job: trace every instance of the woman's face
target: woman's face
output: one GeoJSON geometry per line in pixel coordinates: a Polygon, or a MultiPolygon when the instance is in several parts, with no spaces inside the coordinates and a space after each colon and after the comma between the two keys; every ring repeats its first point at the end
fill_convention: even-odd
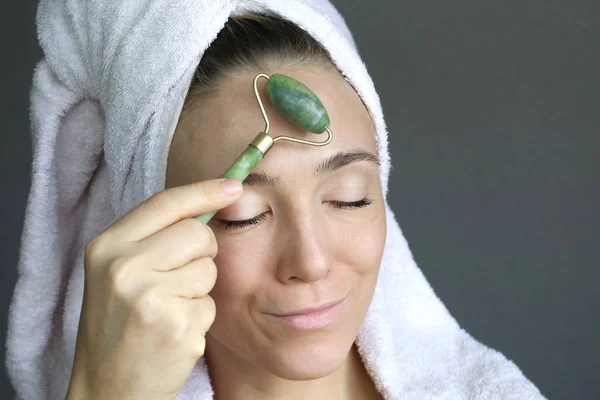
{"type": "MultiPolygon", "coordinates": [[[[275,71],[298,79],[314,91],[328,110],[334,135],[330,144],[320,147],[278,141],[254,170],[254,175],[245,182],[243,195],[234,203],[218,212],[208,224],[214,231],[219,247],[215,262],[218,268],[218,278],[211,295],[216,302],[217,316],[207,336],[208,356],[218,353],[287,379],[297,380],[312,379],[329,375],[342,364],[351,348],[372,299],[386,237],[385,209],[376,156],[375,134],[365,107],[351,86],[335,71],[316,66],[302,66],[275,71]],[[297,315],[332,304],[338,304],[319,315],[297,315]],[[227,221],[238,221],[238,227],[227,221]]],[[[167,174],[167,188],[219,177],[264,127],[264,121],[253,92],[252,83],[255,73],[248,73],[227,79],[214,97],[200,100],[180,122],[171,146],[167,174]]],[[[281,117],[269,102],[262,88],[265,81],[260,79],[259,91],[269,119],[271,136],[283,135],[319,141],[324,140],[326,133],[319,135],[304,132],[281,117]]]]}

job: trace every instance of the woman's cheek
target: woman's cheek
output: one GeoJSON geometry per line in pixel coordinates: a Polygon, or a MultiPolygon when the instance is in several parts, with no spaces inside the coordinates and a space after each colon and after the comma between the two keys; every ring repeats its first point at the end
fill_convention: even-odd
{"type": "Polygon", "coordinates": [[[220,241],[217,235],[217,240],[219,244],[218,253],[214,260],[217,267],[217,280],[211,294],[217,305],[234,302],[237,299],[243,300],[243,298],[251,295],[256,292],[256,287],[264,281],[264,271],[261,271],[263,263],[262,249],[255,244],[250,240],[220,241]]]}
{"type": "Polygon", "coordinates": [[[386,238],[385,208],[382,211],[371,213],[368,217],[361,220],[361,222],[351,226],[345,226],[340,228],[335,235],[339,240],[338,244],[339,256],[344,258],[344,265],[349,265],[357,275],[365,275],[378,273],[386,238]]]}

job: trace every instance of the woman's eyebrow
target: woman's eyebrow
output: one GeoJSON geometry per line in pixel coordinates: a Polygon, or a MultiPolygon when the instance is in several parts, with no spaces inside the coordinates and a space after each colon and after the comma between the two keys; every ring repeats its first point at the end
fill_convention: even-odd
{"type": "MultiPolygon", "coordinates": [[[[328,157],[320,163],[316,170],[317,176],[321,176],[326,173],[334,171],[353,163],[361,161],[365,161],[376,164],[378,166],[380,165],[380,161],[377,155],[367,151],[358,149],[359,150],[345,151],[341,151],[332,156],[328,157]]],[[[264,172],[250,173],[243,182],[243,184],[251,186],[261,186],[274,187],[278,185],[281,181],[280,177],[272,176],[263,171],[264,172]]]]}

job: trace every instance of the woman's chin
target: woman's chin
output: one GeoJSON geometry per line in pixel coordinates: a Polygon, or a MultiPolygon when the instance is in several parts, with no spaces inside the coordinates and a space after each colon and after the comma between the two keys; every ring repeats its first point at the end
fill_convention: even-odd
{"type": "Polygon", "coordinates": [[[295,381],[301,381],[318,379],[329,375],[336,371],[346,360],[353,342],[348,343],[339,342],[335,343],[316,343],[311,345],[297,346],[277,346],[272,348],[269,352],[270,354],[264,359],[269,367],[269,372],[283,379],[295,381]]]}

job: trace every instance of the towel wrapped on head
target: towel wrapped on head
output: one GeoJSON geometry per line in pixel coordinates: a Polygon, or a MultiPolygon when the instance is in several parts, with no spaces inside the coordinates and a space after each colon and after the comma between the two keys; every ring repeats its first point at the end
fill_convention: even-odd
{"type": "MultiPolygon", "coordinates": [[[[384,198],[387,194],[390,166],[387,133],[379,97],[343,18],[328,0],[124,0],[120,1],[40,0],[37,22],[44,57],[35,71],[31,101],[32,105],[33,165],[31,190],[27,205],[18,270],[19,276],[10,310],[7,343],[7,368],[19,400],[63,399],[69,384],[84,286],[83,253],[88,241],[143,200],[164,189],[168,151],[191,81],[202,56],[231,16],[254,12],[276,15],[301,27],[327,50],[334,64],[362,99],[373,121],[381,164],[380,175],[384,198]]],[[[457,324],[434,292],[416,264],[392,210],[386,203],[387,237],[374,297],[356,341],[364,364],[381,394],[387,399],[544,399],[514,364],[498,352],[475,340],[457,324]]],[[[177,400],[210,399],[213,393],[203,358],[199,360],[177,400]]]]}

